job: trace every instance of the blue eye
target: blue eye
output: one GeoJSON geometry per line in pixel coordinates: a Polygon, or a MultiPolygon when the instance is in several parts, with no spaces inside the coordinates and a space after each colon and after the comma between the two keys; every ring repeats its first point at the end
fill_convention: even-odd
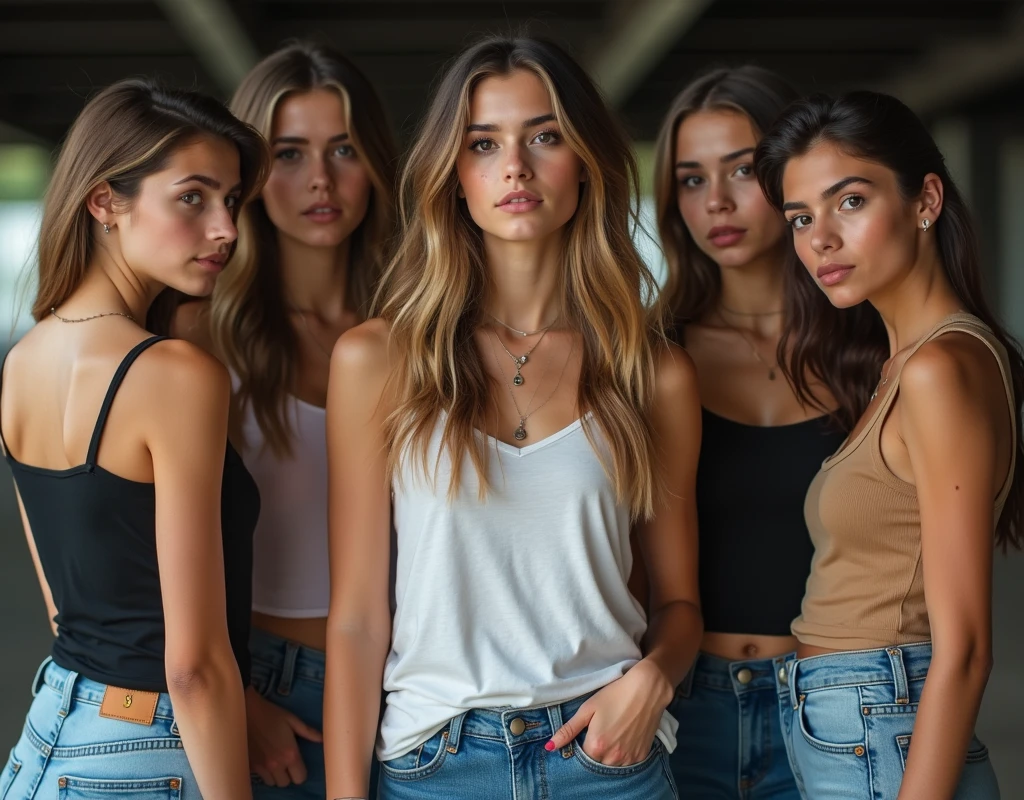
{"type": "Polygon", "coordinates": [[[274,155],[276,159],[278,159],[287,161],[294,160],[300,156],[300,154],[298,150],[294,148],[291,148],[280,151],[274,155]]]}

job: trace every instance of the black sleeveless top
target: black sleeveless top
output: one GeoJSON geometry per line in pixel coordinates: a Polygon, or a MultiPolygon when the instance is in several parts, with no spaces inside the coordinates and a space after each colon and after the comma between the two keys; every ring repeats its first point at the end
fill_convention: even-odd
{"type": "Polygon", "coordinates": [[[696,491],[699,526],[699,576],[704,628],[708,632],[790,636],[790,624],[799,614],[814,549],[802,513],[807,489],[825,459],[840,447],[846,435],[832,427],[825,416],[789,425],[770,427],[750,426],[702,410],[703,432],[696,491]]]}
{"type": "MultiPolygon", "coordinates": [[[[101,683],[148,691],[167,692],[164,664],[165,630],[155,537],[155,486],[116,476],[95,463],[112,400],[129,367],[144,350],[167,337],[152,337],[135,346],[118,366],[102,405],[84,464],[60,471],[21,464],[3,443],[31,528],[39,558],[57,610],[57,635],[51,652],[54,663],[101,683]]],[[[236,451],[227,442],[222,487],[222,528],[229,637],[245,686],[250,682],[250,665],[248,646],[251,606],[252,535],[259,515],[259,490],[236,451]]]]}

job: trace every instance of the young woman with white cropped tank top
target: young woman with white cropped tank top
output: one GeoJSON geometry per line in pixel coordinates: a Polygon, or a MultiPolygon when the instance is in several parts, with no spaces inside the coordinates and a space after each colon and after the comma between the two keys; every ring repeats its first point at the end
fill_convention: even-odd
{"type": "MultiPolygon", "coordinates": [[[[1023,482],[1020,420],[1024,367],[1019,348],[997,323],[982,294],[980,260],[969,212],[925,126],[899,99],[871,92],[855,92],[841,97],[813,96],[788,108],[760,143],[755,164],[765,195],[787,216],[799,258],[831,304],[843,310],[868,301],[884,321],[884,334],[843,343],[851,351],[876,352],[878,369],[859,380],[868,402],[846,442],[824,464],[808,490],[805,515],[815,549],[801,615],[791,627],[800,645],[785,674],[783,722],[793,769],[804,796],[813,800],[884,798],[943,800],[992,800],[1000,794],[986,748],[972,735],[991,664],[992,545],[1020,544],[1023,482]]],[[[798,339],[810,341],[827,336],[833,311],[806,281],[807,292],[792,298],[801,313],[793,318],[798,339]]]]}
{"type": "Polygon", "coordinates": [[[330,798],[367,798],[367,765],[377,726],[376,700],[381,684],[389,694],[378,743],[381,798],[675,798],[666,754],[674,745],[674,721],[665,709],[697,651],[701,629],[697,592],[694,487],[701,414],[691,362],[659,334],[660,326],[644,303],[654,286],[630,239],[630,205],[637,177],[627,141],[584,71],[556,46],[538,39],[496,37],[467,48],[445,72],[410,154],[401,181],[403,225],[397,253],[386,274],[379,316],[343,335],[334,351],[327,407],[332,581],[324,729],[330,798]],[[649,619],[629,589],[634,539],[650,576],[649,619]],[[392,507],[397,546],[396,610],[392,621],[387,598],[392,507]]]}
{"type": "Polygon", "coordinates": [[[179,308],[175,332],[206,344],[232,370],[233,383],[232,433],[261,491],[263,512],[254,537],[253,590],[252,685],[246,696],[255,798],[323,798],[326,790],[321,740],[325,631],[329,600],[325,410],[330,351],[339,334],[364,319],[383,264],[386,239],[391,233],[394,147],[380,101],[364,76],[339,53],[319,45],[296,43],[268,56],[245,77],[232,100],[232,111],[262,131],[271,144],[272,168],[265,190],[240,219],[239,255],[209,304],[191,303],[179,308]]]}

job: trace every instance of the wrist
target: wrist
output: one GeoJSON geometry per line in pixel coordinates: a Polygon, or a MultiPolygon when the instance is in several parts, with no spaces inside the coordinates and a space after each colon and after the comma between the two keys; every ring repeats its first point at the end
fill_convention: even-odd
{"type": "Polygon", "coordinates": [[[633,670],[639,669],[649,685],[651,694],[662,707],[667,707],[671,702],[675,693],[675,687],[661,667],[649,657],[641,659],[633,668],[633,670]]]}

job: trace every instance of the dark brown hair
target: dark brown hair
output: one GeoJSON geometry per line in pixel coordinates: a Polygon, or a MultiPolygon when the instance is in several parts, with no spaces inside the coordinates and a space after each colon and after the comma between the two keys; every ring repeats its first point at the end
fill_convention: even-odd
{"type": "Polygon", "coordinates": [[[196,92],[170,89],[148,79],[128,79],[109,86],[90,100],[73,124],[62,147],[44,200],[38,251],[39,288],[31,312],[37,321],[62,304],[81,283],[94,250],[93,218],[86,206],[87,195],[98,185],[107,181],[120,202],[129,202],[138,196],[143,179],[165,168],[175,151],[203,136],[219,137],[235,145],[239,154],[242,185],[239,203],[240,207],[263,185],[269,166],[269,156],[262,138],[254,129],[234,117],[221,102],[196,92]]]}
{"type": "MultiPolygon", "coordinates": [[[[831,143],[847,154],[882,165],[894,172],[902,197],[908,201],[920,195],[926,175],[937,174],[944,188],[943,209],[933,226],[942,267],[964,309],[983,320],[1007,351],[1014,395],[1013,413],[1016,418],[1016,465],[1011,490],[996,529],[996,542],[1005,548],[1009,544],[1021,546],[1020,518],[1024,508],[1024,432],[1021,427],[1020,403],[1024,395],[1024,363],[1018,343],[1001,326],[985,301],[977,237],[967,205],[952,179],[942,155],[925,126],[910,109],[895,97],[863,90],[834,98],[818,93],[792,106],[760,142],[755,161],[758,178],[769,201],[780,210],[784,201],[782,183],[787,163],[821,143],[831,143]]],[[[800,391],[808,392],[800,366],[810,348],[829,342],[848,383],[857,387],[855,400],[862,414],[878,377],[877,369],[888,354],[888,339],[878,315],[865,303],[844,313],[833,308],[803,268],[793,270],[788,296],[794,312],[787,320],[795,352],[788,377],[800,391]],[[869,310],[876,320],[867,327],[845,325],[852,315],[868,316],[869,310]]]]}

